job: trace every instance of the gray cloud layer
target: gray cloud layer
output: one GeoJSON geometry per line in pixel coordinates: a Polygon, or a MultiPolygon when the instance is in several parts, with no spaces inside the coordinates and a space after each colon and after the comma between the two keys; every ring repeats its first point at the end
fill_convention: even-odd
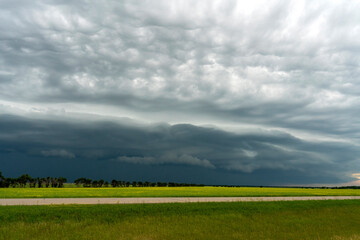
{"type": "MultiPolygon", "coordinates": [[[[143,126],[124,124],[116,124],[109,122],[83,122],[79,123],[49,120],[35,120],[10,116],[2,115],[0,122],[0,156],[4,161],[16,153],[28,157],[30,162],[34,159],[47,163],[55,160],[52,159],[70,160],[72,165],[82,161],[86,165],[93,161],[107,165],[122,166],[124,162],[136,165],[141,169],[141,165],[184,166],[209,169],[213,171],[232,172],[255,174],[259,171],[269,170],[280,171],[291,171],[303,176],[302,182],[308,182],[306,178],[316,179],[321,182],[323,177],[333,181],[344,181],[349,179],[346,173],[352,172],[355,162],[354,155],[359,153],[357,148],[344,144],[325,142],[320,143],[303,141],[285,133],[276,131],[245,134],[236,134],[212,128],[199,127],[185,124],[173,125],[164,124],[143,126]]],[[[280,176],[273,176],[267,172],[268,177],[266,184],[279,183],[280,176]]],[[[287,182],[302,183],[290,176],[287,182]]],[[[198,177],[205,182],[211,180],[205,175],[198,177]]],[[[87,174],[93,174],[99,169],[93,169],[87,174]]],[[[151,171],[143,175],[148,177],[152,175],[151,171]]],[[[40,166],[33,166],[37,168],[43,168],[40,166]]]]}
{"type": "MultiPolygon", "coordinates": [[[[23,138],[14,151],[53,158],[58,157],[76,159],[82,156],[100,159],[111,159],[115,162],[135,162],[147,164],[185,164],[223,171],[237,171],[249,173],[262,169],[302,171],[305,177],[309,174],[344,178],[352,172],[359,172],[359,160],[356,156],[359,143],[359,75],[360,3],[356,1],[251,1],[141,1],[98,1],[91,3],[84,1],[19,1],[0,2],[0,114],[24,115],[36,119],[63,119],[63,124],[57,123],[56,139],[48,138],[52,131],[46,132],[35,124],[25,130],[33,134],[12,136],[1,133],[3,144],[23,138]],[[114,117],[127,117],[150,122],[167,122],[175,125],[157,125],[151,132],[149,127],[136,129],[133,123],[110,135],[105,143],[125,133],[129,141],[118,142],[121,150],[93,145],[91,141],[103,144],[96,138],[109,130],[107,125],[84,131],[91,136],[81,138],[81,126],[68,124],[68,119],[79,115],[83,122],[84,114],[96,115],[109,121],[118,122],[114,117]],[[247,129],[246,133],[236,133],[192,126],[212,123],[221,128],[247,129]],[[79,142],[71,141],[78,135],[67,135],[66,125],[79,135],[79,142]],[[190,128],[201,135],[187,134],[190,128]],[[189,123],[193,125],[176,125],[177,123],[189,123]],[[145,132],[155,139],[151,142],[145,132]],[[163,131],[169,131],[170,140],[163,131]],[[178,132],[184,131],[185,137],[178,132]],[[139,150],[135,145],[143,146],[139,150]]],[[[11,122],[6,122],[3,129],[11,129],[11,122]]]]}

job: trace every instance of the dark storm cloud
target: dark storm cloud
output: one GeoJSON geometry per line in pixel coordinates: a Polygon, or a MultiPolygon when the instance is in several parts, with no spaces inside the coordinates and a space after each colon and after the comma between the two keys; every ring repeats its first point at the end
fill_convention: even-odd
{"type": "MultiPolygon", "coordinates": [[[[2,115],[0,121],[0,150],[3,165],[10,155],[15,153],[32,158],[40,159],[44,162],[60,161],[71,162],[71,165],[88,164],[85,162],[102,163],[110,166],[137,165],[140,170],[143,165],[161,166],[162,168],[178,166],[179,168],[183,166],[210,169],[214,171],[238,174],[242,173],[253,174],[263,171],[289,171],[306,178],[318,179],[326,177],[332,181],[347,180],[347,174],[355,167],[356,161],[354,154],[358,154],[358,150],[351,145],[343,144],[306,142],[285,133],[277,131],[247,134],[237,134],[211,128],[199,127],[186,124],[171,125],[163,124],[138,126],[140,125],[118,124],[107,122],[83,122],[79,123],[49,120],[35,120],[6,115],[2,115]]],[[[284,174],[277,177],[273,176],[266,181],[262,180],[263,184],[276,184],[284,174]]],[[[212,182],[207,175],[197,176],[203,182],[212,182]]],[[[99,169],[91,169],[88,174],[93,174],[99,169]]],[[[154,177],[153,173],[149,172],[143,176],[154,177]]],[[[298,183],[293,179],[289,176],[289,182],[298,183]]]]}
{"type": "MultiPolygon", "coordinates": [[[[352,171],[358,172],[356,154],[360,136],[359,66],[360,6],[359,1],[206,1],[95,1],[19,1],[0,2],[0,113],[27,116],[35,121],[17,122],[19,129],[26,128],[27,135],[15,129],[14,135],[0,133],[4,146],[21,138],[16,150],[26,155],[71,161],[81,157],[106,160],[121,164],[136,162],[144,167],[180,164],[203,167],[210,171],[240,171],[250,173],[263,169],[278,169],[310,173],[328,174],[329,178],[352,171]],[[85,125],[93,130],[76,125],[77,114],[82,114],[81,121],[86,123],[86,114],[97,115],[110,122],[117,122],[113,117],[127,117],[150,122],[187,123],[191,125],[156,125],[151,132],[149,127],[136,128],[132,125],[101,124],[85,125]],[[224,129],[230,124],[235,129],[252,125],[251,134],[231,134],[225,131],[207,129],[201,136],[202,129],[193,125],[213,124],[224,129]],[[45,125],[53,124],[51,131],[36,124],[35,119],[54,119],[63,119],[63,123],[47,121],[45,125]],[[186,135],[191,128],[202,137],[191,134],[181,142],[181,135],[172,135],[183,128],[186,135]],[[107,148],[102,144],[111,140],[115,143],[107,148]],[[148,139],[154,139],[162,144],[157,145],[148,139]],[[68,124],[67,117],[72,118],[74,123],[68,124]],[[110,126],[120,130],[113,133],[110,126]],[[211,137],[220,140],[210,142],[211,137]],[[169,144],[165,140],[169,133],[169,144]],[[191,150],[190,146],[196,146],[196,150],[191,150]]],[[[10,151],[10,146],[1,151],[10,151]]]]}

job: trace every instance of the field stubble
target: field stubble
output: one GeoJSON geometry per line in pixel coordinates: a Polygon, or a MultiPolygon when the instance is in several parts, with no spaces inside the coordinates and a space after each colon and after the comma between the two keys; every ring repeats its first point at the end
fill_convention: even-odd
{"type": "Polygon", "coordinates": [[[344,200],[342,201],[260,202],[208,203],[129,205],[65,205],[43,206],[14,206],[0,207],[0,239],[135,239],[149,239],[153,240],[164,239],[302,239],[332,239],[336,240],[349,239],[360,239],[360,205],[358,200],[344,200]]]}

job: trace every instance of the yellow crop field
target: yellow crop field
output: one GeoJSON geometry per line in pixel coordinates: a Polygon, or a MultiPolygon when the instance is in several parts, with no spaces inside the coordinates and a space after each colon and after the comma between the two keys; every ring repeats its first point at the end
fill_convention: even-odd
{"type": "Polygon", "coordinates": [[[82,197],[227,197],[272,196],[360,196],[360,189],[332,189],[310,188],[291,188],[245,187],[213,187],[209,186],[207,187],[138,187],[116,188],[33,188],[0,188],[0,198],[59,198],[82,197]]]}

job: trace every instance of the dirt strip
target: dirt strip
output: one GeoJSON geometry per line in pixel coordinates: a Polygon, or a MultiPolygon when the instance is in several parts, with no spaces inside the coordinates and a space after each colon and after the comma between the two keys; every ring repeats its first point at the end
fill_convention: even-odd
{"type": "Polygon", "coordinates": [[[204,202],[228,202],[251,201],[287,201],[310,200],[335,200],[358,199],[360,200],[360,196],[304,196],[302,197],[180,197],[136,198],[49,198],[7,199],[0,199],[0,205],[47,205],[70,204],[140,204],[163,203],[181,203],[204,202]]]}

